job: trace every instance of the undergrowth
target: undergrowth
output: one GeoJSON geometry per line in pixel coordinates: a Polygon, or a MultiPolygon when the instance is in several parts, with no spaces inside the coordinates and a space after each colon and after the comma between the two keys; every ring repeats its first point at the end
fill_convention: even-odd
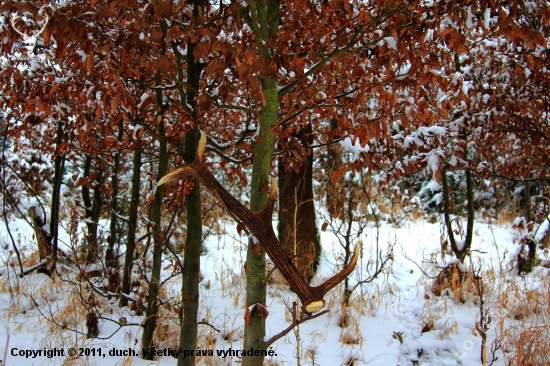
{"type": "MultiPolygon", "coordinates": [[[[479,309],[484,306],[490,316],[484,325],[487,329],[486,365],[498,364],[528,366],[550,364],[550,270],[540,266],[528,275],[518,275],[505,256],[488,262],[474,253],[467,261],[465,271],[453,262],[447,253],[424,253],[425,261],[417,266],[422,273],[417,283],[417,301],[422,303],[422,309],[415,333],[393,329],[393,338],[388,342],[396,342],[405,350],[410,342],[428,332],[434,332],[440,340],[456,339],[463,331],[454,314],[456,307],[470,308],[472,313],[471,334],[479,336],[479,309]],[[480,291],[478,286],[481,279],[485,285],[480,291]]],[[[52,279],[42,274],[31,274],[20,278],[11,256],[4,255],[4,273],[0,278],[0,294],[4,294],[5,302],[2,306],[6,321],[11,332],[27,331],[44,348],[78,347],[93,344],[93,337],[87,337],[86,317],[90,312],[97,315],[101,326],[109,329],[119,327],[124,333],[124,347],[133,348],[140,336],[140,325],[144,318],[128,308],[120,308],[116,300],[103,296],[92,289],[92,283],[65,266],[61,266],[58,275],[52,279]],[[32,328],[22,320],[32,321],[32,328]]],[[[343,303],[345,285],[341,284],[326,295],[326,308],[332,310],[325,316],[326,322],[340,325],[339,346],[349,350],[347,362],[357,364],[370,352],[364,346],[366,341],[363,324],[366,319],[386,315],[390,306],[399,308],[402,303],[400,288],[390,267],[375,281],[360,286],[351,296],[347,305],[343,303]]],[[[239,264],[223,260],[217,262],[200,285],[203,292],[208,291],[211,297],[228,299],[226,312],[212,313],[207,297],[201,297],[197,346],[204,350],[239,347],[243,337],[245,270],[243,257],[239,264]]],[[[180,332],[179,321],[181,306],[179,299],[180,281],[176,275],[162,286],[160,294],[161,304],[154,341],[159,349],[178,349],[180,332]]],[[[268,307],[287,306],[292,298],[280,273],[268,262],[268,307]]],[[[327,330],[319,329],[309,334],[301,349],[302,364],[320,365],[318,355],[327,337],[327,330]]],[[[225,365],[229,361],[217,358],[197,357],[197,365],[225,365]]],[[[24,250],[22,260],[29,266],[37,262],[36,251],[24,250]]],[[[289,356],[266,359],[268,365],[289,365],[289,356]]],[[[65,358],[63,365],[86,364],[86,359],[65,358]]],[[[296,341],[290,332],[281,342],[292,344],[296,341]]],[[[426,353],[420,351],[411,357],[416,360],[428,357],[426,353]]],[[[332,258],[329,264],[336,271],[341,260],[332,258]]],[[[130,365],[133,357],[123,357],[120,365],[130,365]]],[[[234,245],[234,253],[242,252],[242,244],[237,241],[234,245]]],[[[107,337],[110,333],[100,327],[99,337],[107,337]]],[[[313,280],[313,285],[324,280],[317,275],[313,280]]],[[[286,323],[293,319],[287,309],[286,323]]],[[[410,275],[421,273],[411,269],[410,275]]],[[[358,279],[352,275],[351,282],[358,279]]]]}

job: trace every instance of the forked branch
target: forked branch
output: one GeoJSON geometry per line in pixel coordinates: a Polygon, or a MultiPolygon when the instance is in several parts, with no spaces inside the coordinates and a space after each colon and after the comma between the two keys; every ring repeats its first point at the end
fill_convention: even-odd
{"type": "Polygon", "coordinates": [[[276,179],[272,178],[271,185],[271,193],[263,210],[259,212],[253,212],[244,206],[228,192],[221,185],[207,168],[204,162],[204,153],[206,145],[206,135],[202,131],[195,161],[166,175],[158,182],[159,186],[172,181],[177,181],[184,176],[192,176],[200,181],[202,185],[222,203],[224,204],[227,210],[241,222],[258,241],[277,267],[291,288],[298,296],[302,303],[302,309],[306,315],[320,311],[325,305],[323,298],[326,293],[346,278],[354,269],[358,260],[358,247],[356,246],[349,264],[338,273],[318,286],[312,287],[301,275],[297,268],[283,250],[273,230],[272,221],[272,213],[276,201],[277,191],[276,179]]]}

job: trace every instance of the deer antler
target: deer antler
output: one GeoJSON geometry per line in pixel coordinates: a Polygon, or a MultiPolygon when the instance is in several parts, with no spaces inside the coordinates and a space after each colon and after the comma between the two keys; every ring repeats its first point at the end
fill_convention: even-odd
{"type": "Polygon", "coordinates": [[[206,143],[206,135],[202,131],[195,161],[166,175],[158,182],[157,186],[173,181],[177,181],[184,176],[192,176],[199,180],[203,186],[221,202],[225,205],[226,209],[239,220],[255,237],[274,263],[288,283],[290,287],[298,296],[302,303],[302,310],[307,314],[318,312],[325,306],[323,298],[326,293],[346,278],[354,269],[358,260],[358,246],[356,245],[353,255],[348,265],[335,275],[320,285],[315,287],[310,286],[283,250],[273,230],[271,217],[276,200],[277,192],[276,180],[272,177],[271,184],[271,193],[263,210],[259,212],[253,212],[243,205],[228,192],[221,185],[207,168],[204,162],[204,154],[206,143]]]}

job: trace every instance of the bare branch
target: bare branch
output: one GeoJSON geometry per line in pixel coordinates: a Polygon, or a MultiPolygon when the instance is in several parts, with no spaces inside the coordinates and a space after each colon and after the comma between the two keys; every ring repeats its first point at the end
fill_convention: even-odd
{"type": "Polygon", "coordinates": [[[272,344],[279,339],[283,337],[291,331],[298,325],[312,319],[316,318],[325,314],[329,312],[329,310],[325,310],[317,314],[313,315],[309,314],[299,319],[298,319],[296,314],[297,312],[297,305],[295,301],[291,310],[292,318],[292,323],[285,329],[279,333],[269,339],[268,341],[264,342],[264,347],[267,348],[272,344]]]}

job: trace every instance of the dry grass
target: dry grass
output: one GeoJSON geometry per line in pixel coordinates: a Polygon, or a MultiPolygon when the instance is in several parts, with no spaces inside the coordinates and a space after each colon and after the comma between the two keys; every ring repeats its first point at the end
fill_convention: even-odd
{"type": "Polygon", "coordinates": [[[511,279],[503,277],[496,283],[494,289],[497,308],[495,312],[498,319],[497,338],[501,344],[503,356],[507,365],[534,366],[550,364],[550,277],[547,270],[542,270],[525,278],[516,277],[511,279]]]}
{"type": "Polygon", "coordinates": [[[88,364],[87,360],[79,357],[74,356],[76,357],[68,357],[63,361],[62,366],[88,366],[89,362],[88,364]]]}
{"type": "MultiPolygon", "coordinates": [[[[487,305],[495,314],[499,326],[497,331],[505,361],[510,365],[550,365],[550,278],[547,271],[540,271],[523,278],[510,276],[508,272],[501,273],[497,264],[490,268],[487,262],[481,275],[487,285],[485,294],[487,305]]],[[[85,317],[88,311],[86,303],[77,292],[64,292],[68,287],[57,279],[44,281],[44,277],[31,275],[22,279],[5,276],[0,277],[0,292],[12,294],[12,304],[7,316],[12,317],[29,309],[30,303],[25,295],[31,291],[41,306],[51,306],[51,313],[60,325],[55,325],[39,317],[36,329],[37,339],[42,339],[41,345],[48,348],[82,346],[87,342],[84,335],[76,337],[67,333],[63,328],[75,328],[85,333],[85,317]]],[[[462,273],[455,264],[447,266],[441,271],[436,267],[439,253],[423,256],[429,259],[423,269],[428,273],[440,272],[435,282],[423,276],[418,283],[419,297],[426,293],[423,320],[417,325],[427,331],[438,330],[440,338],[448,339],[451,334],[459,331],[458,321],[449,314],[452,304],[471,306],[474,314],[478,301],[471,273],[462,273]],[[448,296],[432,297],[430,291],[448,296]]],[[[362,316],[375,316],[384,304],[389,304],[393,296],[400,298],[399,287],[390,285],[389,277],[381,282],[367,284],[353,294],[348,307],[342,307],[343,283],[327,294],[325,308],[332,311],[324,317],[341,316],[340,343],[360,353],[363,342],[360,326],[362,316]]],[[[200,320],[218,327],[223,324],[220,333],[207,325],[199,325],[198,346],[202,350],[213,350],[243,340],[242,315],[228,317],[221,322],[218,314],[213,314],[201,304],[200,320]]],[[[167,304],[160,309],[155,336],[155,341],[158,348],[178,349],[180,332],[178,315],[174,308],[179,298],[179,283],[168,283],[161,288],[160,301],[167,304]]],[[[245,274],[237,259],[236,263],[222,261],[215,273],[215,279],[221,286],[220,296],[232,299],[234,308],[242,308],[244,302],[245,274]]],[[[273,302],[281,303],[288,298],[288,287],[278,271],[274,271],[268,282],[268,292],[273,302]]],[[[321,335],[302,350],[304,364],[316,364],[315,352],[326,336],[321,335]]],[[[197,365],[224,365],[229,361],[216,357],[197,357],[197,365]]],[[[87,365],[87,359],[66,359],[64,365],[87,365]]],[[[267,358],[265,365],[287,365],[291,362],[267,358]]],[[[121,365],[131,365],[132,357],[121,359],[121,365]]],[[[26,263],[36,261],[32,254],[25,257],[26,263]]],[[[97,300],[99,309],[106,307],[102,300],[97,300]]],[[[352,363],[356,358],[350,356],[348,362],[352,363]]],[[[292,320],[287,311],[287,322],[292,320]]],[[[500,263],[500,268],[507,267],[500,263]]],[[[472,316],[472,326],[475,321],[472,316]]]]}
{"type": "Polygon", "coordinates": [[[129,356],[124,358],[121,364],[121,366],[131,366],[132,364],[133,356],[129,356]]]}
{"type": "Polygon", "coordinates": [[[541,326],[533,325],[527,328],[522,326],[508,327],[500,338],[505,350],[504,357],[507,365],[528,366],[533,366],[550,365],[550,325],[545,325],[541,326]]]}
{"type": "MultiPolygon", "coordinates": [[[[470,263],[470,267],[484,268],[482,272],[470,273],[463,273],[454,265],[446,266],[439,274],[435,280],[430,281],[424,277],[420,279],[426,289],[424,312],[424,320],[420,325],[424,331],[438,330],[440,338],[446,338],[452,333],[458,333],[459,329],[456,320],[448,315],[451,307],[447,303],[451,301],[479,308],[483,299],[485,309],[490,311],[491,317],[489,328],[496,327],[490,334],[493,340],[499,342],[500,348],[495,355],[504,359],[507,365],[532,366],[537,365],[550,365],[550,272],[542,268],[525,277],[520,277],[507,270],[507,266],[502,263],[482,262],[480,258],[476,267],[470,263]],[[475,276],[480,276],[484,282],[482,300],[475,286],[475,276]],[[450,297],[429,297],[430,290],[437,294],[446,294],[450,297]]],[[[433,267],[426,272],[434,271],[433,267]]]]}
{"type": "Polygon", "coordinates": [[[154,334],[154,341],[157,348],[162,349],[170,348],[171,349],[178,349],[179,345],[180,333],[179,319],[173,308],[169,306],[163,306],[159,309],[156,326],[154,334]]]}
{"type": "Polygon", "coordinates": [[[10,307],[6,315],[8,319],[20,314],[25,314],[26,312],[35,308],[34,300],[40,304],[47,301],[56,299],[60,290],[60,284],[59,280],[53,281],[48,280],[41,276],[27,276],[20,278],[12,272],[8,275],[5,275],[0,278],[0,292],[10,294],[10,307]]]}
{"type": "Polygon", "coordinates": [[[228,342],[230,347],[233,348],[233,342],[243,338],[243,330],[241,322],[239,318],[235,316],[232,320],[227,316],[221,331],[221,335],[224,340],[228,342]]]}
{"type": "MultiPolygon", "coordinates": [[[[367,292],[355,294],[352,298],[351,306],[354,308],[355,312],[362,316],[368,316],[375,317],[382,304],[386,302],[386,299],[382,293],[379,285],[373,283],[370,288],[373,292],[367,292]]],[[[394,291],[390,290],[392,293],[394,291]]]]}
{"type": "Polygon", "coordinates": [[[289,364],[289,363],[286,362],[273,360],[272,358],[267,358],[264,362],[263,366],[285,366],[289,364]]]}
{"type": "Polygon", "coordinates": [[[467,300],[473,292],[474,286],[470,272],[464,272],[460,270],[458,263],[453,263],[441,269],[432,287],[432,291],[435,296],[441,296],[448,288],[454,296],[454,299],[463,303],[467,301],[467,300]]]}
{"type": "Polygon", "coordinates": [[[363,337],[360,328],[360,319],[354,316],[350,316],[348,319],[348,326],[340,329],[340,343],[347,345],[359,345],[360,348],[362,348],[363,341],[363,337]]]}
{"type": "Polygon", "coordinates": [[[443,325],[439,330],[439,336],[441,339],[448,338],[448,336],[452,333],[458,334],[459,332],[459,327],[457,322],[456,319],[452,318],[448,318],[443,324],[443,325]]]}
{"type": "Polygon", "coordinates": [[[550,230],[547,230],[540,241],[539,246],[540,244],[540,248],[545,249],[549,249],[550,247],[550,230]]]}

